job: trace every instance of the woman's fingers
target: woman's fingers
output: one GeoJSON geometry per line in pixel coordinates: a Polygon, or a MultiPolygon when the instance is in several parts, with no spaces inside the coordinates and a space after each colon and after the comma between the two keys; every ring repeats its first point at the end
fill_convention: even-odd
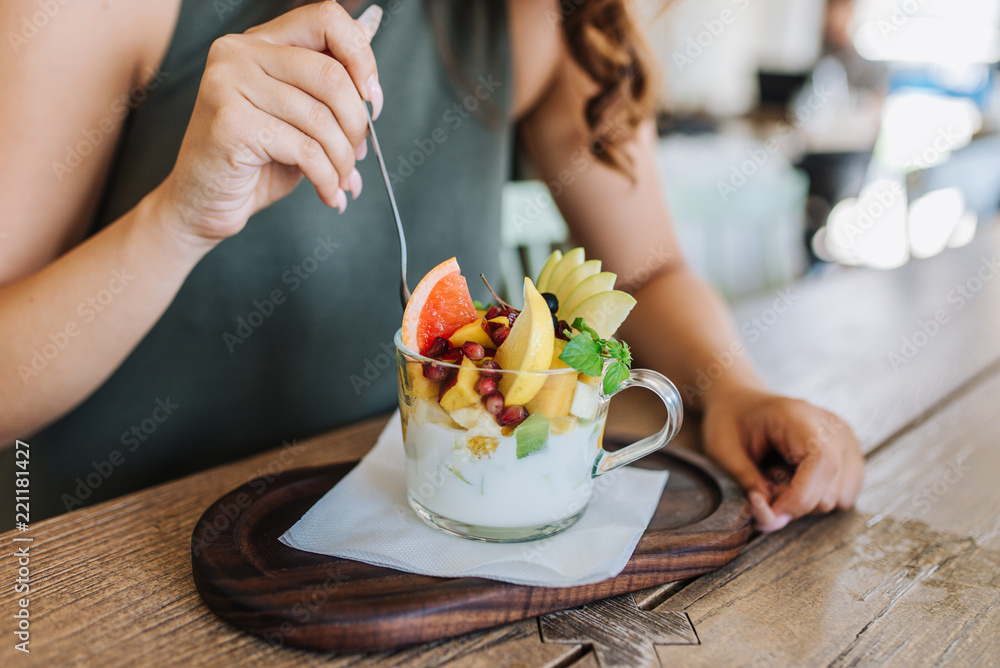
{"type": "Polygon", "coordinates": [[[329,108],[353,148],[361,145],[367,134],[367,119],[362,99],[354,88],[349,74],[342,64],[326,55],[299,48],[266,44],[259,51],[258,64],[267,75],[297,88],[324,104],[329,108]]]}
{"type": "Polygon", "coordinates": [[[799,464],[787,489],[775,501],[772,506],[776,515],[788,514],[794,519],[814,511],[826,494],[839,469],[839,457],[827,449],[818,449],[806,455],[799,464]]]}
{"type": "Polygon", "coordinates": [[[324,153],[333,168],[333,183],[343,190],[352,190],[351,176],[354,172],[355,153],[353,147],[336,121],[333,112],[324,104],[297,88],[259,73],[250,79],[241,91],[245,98],[258,109],[289,124],[321,145],[324,153]]]}
{"type": "Polygon", "coordinates": [[[251,108],[246,114],[249,126],[255,129],[255,135],[269,137],[269,141],[260,141],[255,145],[269,160],[285,165],[295,165],[315,187],[321,200],[329,206],[340,209],[342,213],[347,204],[346,195],[340,187],[338,176],[322,145],[316,140],[292,125],[257,108],[247,101],[246,106],[251,108]]]}
{"type": "Polygon", "coordinates": [[[325,0],[286,13],[265,24],[249,30],[247,34],[274,44],[301,47],[320,53],[327,52],[345,68],[361,97],[373,103],[373,116],[377,117],[382,105],[382,92],[378,82],[377,68],[374,55],[369,44],[371,37],[367,29],[354,20],[341,5],[330,0],[325,0]]]}
{"type": "Polygon", "coordinates": [[[852,433],[847,433],[848,441],[845,445],[845,453],[844,474],[842,478],[836,506],[841,509],[849,509],[853,506],[863,484],[865,459],[859,444],[852,433]]]}

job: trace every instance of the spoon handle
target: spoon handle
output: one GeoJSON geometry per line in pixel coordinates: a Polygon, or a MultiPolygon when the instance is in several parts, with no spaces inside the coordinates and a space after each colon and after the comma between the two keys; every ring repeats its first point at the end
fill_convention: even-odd
{"type": "Polygon", "coordinates": [[[389,176],[377,137],[371,116],[366,105],[365,106],[368,128],[371,141],[380,169],[394,218],[399,241],[400,251],[401,278],[400,287],[400,296],[404,310],[411,294],[406,282],[407,266],[407,246],[404,232],[389,176]]]}

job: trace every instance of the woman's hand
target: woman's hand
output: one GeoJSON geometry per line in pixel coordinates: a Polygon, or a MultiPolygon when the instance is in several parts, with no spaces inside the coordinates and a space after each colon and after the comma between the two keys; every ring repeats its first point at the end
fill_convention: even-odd
{"type": "Polygon", "coordinates": [[[706,452],[734,476],[747,491],[755,520],[763,532],[777,531],[794,519],[810,513],[825,513],[837,508],[850,508],[857,496],[863,479],[864,459],[857,440],[849,426],[838,416],[804,401],[750,389],[729,392],[706,402],[703,418],[703,438],[706,452]]]}
{"type": "Polygon", "coordinates": [[[240,231],[250,215],[287,195],[305,174],[325,204],[343,211],[347,204],[345,190],[358,197],[362,183],[354,161],[364,157],[367,123],[363,99],[372,102],[375,117],[381,111],[382,101],[375,60],[369,44],[382,12],[372,7],[356,22],[337,2],[324,1],[294,10],[245,33],[222,36],[211,45],[196,104],[174,168],[159,190],[166,202],[180,212],[180,233],[211,245],[240,231]]]}

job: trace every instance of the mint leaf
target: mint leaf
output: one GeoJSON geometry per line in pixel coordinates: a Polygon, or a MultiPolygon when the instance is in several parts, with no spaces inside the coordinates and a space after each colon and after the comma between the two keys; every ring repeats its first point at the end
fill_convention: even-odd
{"type": "Polygon", "coordinates": [[[622,382],[629,377],[629,369],[623,362],[615,360],[609,364],[603,379],[603,390],[604,394],[609,395],[618,390],[622,382]]]}
{"type": "Polygon", "coordinates": [[[576,370],[589,376],[600,376],[603,369],[603,346],[597,341],[585,335],[577,335],[568,342],[559,359],[576,370]]]}
{"type": "Polygon", "coordinates": [[[516,440],[516,455],[519,460],[545,448],[549,437],[549,422],[543,415],[535,413],[531,415],[515,429],[514,433],[516,440]]]}
{"type": "Polygon", "coordinates": [[[589,334],[592,339],[599,342],[601,339],[595,330],[586,325],[585,320],[581,317],[577,317],[572,324],[571,327],[581,332],[589,334]]]}
{"type": "Polygon", "coordinates": [[[475,309],[479,310],[483,310],[487,308],[484,304],[477,300],[473,300],[473,305],[475,309]]]}
{"type": "Polygon", "coordinates": [[[629,346],[623,342],[601,339],[595,330],[587,326],[583,318],[579,317],[574,320],[572,327],[580,332],[569,341],[559,359],[576,370],[589,376],[599,376],[604,372],[603,385],[604,394],[609,395],[616,391],[629,376],[632,359],[629,346]],[[610,364],[604,369],[605,360],[611,360],[610,364]]]}

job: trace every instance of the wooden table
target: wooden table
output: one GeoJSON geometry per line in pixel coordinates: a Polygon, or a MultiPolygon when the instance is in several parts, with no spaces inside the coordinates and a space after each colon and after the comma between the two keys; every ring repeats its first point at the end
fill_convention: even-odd
{"type": "MultiPolygon", "coordinates": [[[[654,649],[642,632],[643,613],[631,616],[639,631],[609,634],[600,630],[628,616],[629,600],[610,600],[560,618],[530,620],[422,647],[376,655],[333,657],[275,647],[226,625],[204,606],[195,590],[190,573],[190,534],[203,509],[226,490],[266,472],[358,458],[374,443],[384,417],[31,526],[31,654],[13,650],[14,572],[14,533],[3,534],[5,584],[0,590],[3,666],[251,665],[577,666],[654,664],[671,665],[1000,665],[1000,281],[1000,235],[994,227],[968,247],[894,271],[840,270],[737,305],[737,319],[750,340],[749,351],[774,387],[838,411],[854,426],[868,454],[867,479],[855,511],[798,520],[777,534],[755,537],[741,556],[717,572],[634,595],[641,610],[685,614],[695,632],[679,630],[654,649]],[[769,310],[782,296],[789,305],[783,314],[769,310]],[[948,321],[933,328],[935,313],[948,321]]],[[[659,419],[635,394],[617,401],[617,431],[643,431],[659,419]]]]}

